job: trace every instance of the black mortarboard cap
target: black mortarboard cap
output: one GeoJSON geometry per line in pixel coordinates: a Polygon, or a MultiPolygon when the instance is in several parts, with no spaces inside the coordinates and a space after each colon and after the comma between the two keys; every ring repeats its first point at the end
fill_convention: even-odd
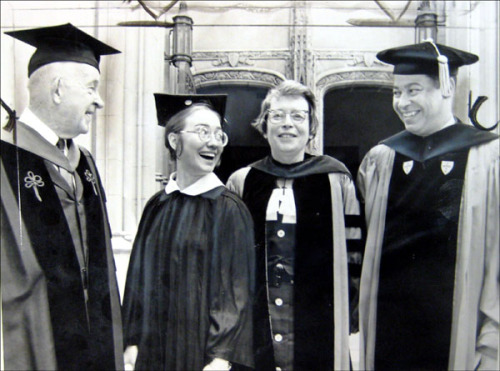
{"type": "Polygon", "coordinates": [[[5,32],[8,35],[32,46],[37,49],[31,58],[28,67],[28,77],[37,69],[47,64],[55,62],[70,61],[88,64],[99,70],[100,55],[106,55],[119,53],[121,52],[100,41],[69,23],[63,25],[37,28],[17,31],[5,32]]]}
{"type": "Polygon", "coordinates": [[[222,121],[224,118],[227,95],[223,94],[209,94],[205,95],[199,94],[185,94],[187,95],[172,94],[154,93],[157,111],[158,125],[165,126],[170,119],[176,114],[189,107],[194,104],[203,103],[208,105],[221,116],[222,121]]]}
{"type": "Polygon", "coordinates": [[[409,45],[384,50],[376,54],[377,58],[383,62],[394,65],[394,74],[406,75],[423,74],[431,76],[439,76],[442,90],[444,95],[449,95],[449,74],[455,75],[460,66],[473,64],[479,60],[478,56],[458,49],[435,43],[430,39],[422,43],[409,45]]]}

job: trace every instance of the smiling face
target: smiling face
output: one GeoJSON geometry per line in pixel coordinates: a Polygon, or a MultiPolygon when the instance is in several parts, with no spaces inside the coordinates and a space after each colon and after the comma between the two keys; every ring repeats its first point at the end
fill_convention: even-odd
{"type": "Polygon", "coordinates": [[[169,134],[170,145],[175,149],[180,145],[182,149],[177,158],[177,168],[178,176],[183,177],[188,177],[194,181],[212,172],[219,161],[223,150],[223,145],[211,135],[209,141],[202,141],[196,131],[200,127],[207,128],[212,134],[217,130],[221,130],[221,124],[219,116],[213,111],[207,108],[202,108],[192,112],[186,119],[182,132],[169,134]]]}
{"type": "Polygon", "coordinates": [[[271,153],[274,160],[285,164],[290,164],[303,161],[306,147],[310,137],[310,131],[309,114],[304,122],[300,123],[293,123],[289,114],[295,111],[309,111],[309,106],[307,100],[301,96],[280,96],[272,100],[270,106],[270,111],[282,110],[287,115],[282,123],[271,123],[268,117],[267,121],[265,137],[268,141],[271,148],[271,153]]]}
{"type": "Polygon", "coordinates": [[[403,122],[407,130],[415,135],[426,136],[438,131],[445,127],[448,122],[453,118],[452,107],[452,97],[443,97],[438,83],[433,79],[426,75],[394,75],[393,104],[393,108],[403,122]]]}
{"type": "Polygon", "coordinates": [[[99,70],[89,65],[82,63],[64,62],[68,68],[64,68],[67,73],[63,73],[59,81],[58,96],[58,111],[62,121],[57,129],[59,137],[64,138],[73,138],[77,136],[88,132],[94,116],[97,110],[105,105],[99,94],[98,89],[100,78],[99,70]]]}

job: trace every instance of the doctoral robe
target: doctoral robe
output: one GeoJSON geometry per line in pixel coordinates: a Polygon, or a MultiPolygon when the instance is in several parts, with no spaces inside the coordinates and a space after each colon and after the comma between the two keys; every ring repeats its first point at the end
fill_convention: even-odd
{"type": "MultiPolygon", "coordinates": [[[[438,259],[431,254],[441,254],[436,250],[446,251],[446,239],[454,243],[455,251],[441,256],[442,272],[429,261],[425,269],[436,278],[440,273],[446,276],[440,289],[441,282],[425,294],[439,295],[441,289],[452,294],[442,306],[450,308],[448,313],[439,314],[448,317],[448,330],[441,331],[446,343],[445,355],[448,359],[446,367],[453,369],[498,368],[499,276],[499,144],[496,136],[462,124],[457,124],[425,138],[417,137],[405,131],[387,140],[370,150],[360,166],[357,183],[364,200],[368,228],[360,291],[360,336],[361,368],[374,369],[377,363],[377,331],[391,331],[378,325],[377,321],[382,314],[378,312],[379,294],[382,270],[387,271],[387,264],[392,265],[392,270],[398,269],[397,261],[391,262],[385,233],[400,222],[402,246],[409,249],[407,261],[401,260],[399,265],[407,264],[405,272],[397,273],[405,280],[420,280],[411,273],[419,259],[438,259]],[[402,179],[402,174],[394,175],[395,171],[408,173],[422,171],[421,177],[428,177],[429,181],[450,176],[450,182],[444,181],[435,191],[448,196],[427,205],[428,210],[423,210],[421,218],[438,216],[436,220],[442,225],[426,226],[417,216],[412,216],[414,225],[408,227],[407,215],[394,215],[388,220],[392,191],[404,195],[396,188],[402,185],[393,179],[402,179]],[[421,235],[430,235],[434,227],[441,228],[446,217],[452,221],[457,217],[454,229],[449,229],[442,246],[434,246],[432,251],[425,252],[426,246],[412,246],[412,240],[419,241],[418,228],[422,226],[421,235]],[[451,179],[454,170],[463,174],[462,178],[451,179]],[[404,234],[405,230],[411,230],[411,235],[404,234]],[[433,171],[434,176],[424,171],[433,171]],[[458,191],[458,197],[452,195],[458,191]],[[450,275],[445,272],[451,270],[450,275]]],[[[406,290],[408,295],[421,295],[416,281],[401,281],[401,289],[393,285],[394,295],[400,298],[399,290],[406,290]]],[[[420,324],[421,329],[406,330],[401,336],[412,337],[412,331],[427,331],[433,320],[432,315],[426,324],[420,324]]],[[[415,189],[413,197],[417,199],[425,192],[415,189]]],[[[403,185],[408,189],[419,181],[416,177],[413,183],[403,185]]],[[[411,368],[417,365],[408,363],[401,366],[411,368]]],[[[403,317],[410,314],[402,310],[399,315],[403,317]]],[[[440,298],[428,300],[436,305],[440,298]]],[[[391,295],[386,286],[383,295],[391,295]]],[[[415,323],[426,319],[415,318],[415,323]]],[[[423,275],[425,268],[419,268],[423,275]]],[[[412,326],[410,320],[405,324],[412,326]]],[[[393,345],[397,350],[399,343],[393,345]]],[[[429,344],[418,344],[424,347],[429,344]]]]}
{"type": "Polygon", "coordinates": [[[221,358],[230,362],[246,366],[253,367],[252,340],[252,301],[254,260],[253,251],[252,219],[242,201],[224,187],[221,185],[196,195],[188,195],[177,190],[171,193],[161,191],[151,198],[145,207],[134,243],[128,271],[123,305],[125,340],[125,345],[137,345],[139,350],[136,365],[137,370],[200,370],[214,358],[221,358]]]}
{"type": "Polygon", "coordinates": [[[119,296],[103,189],[92,157],[87,150],[74,146],[73,151],[80,151],[79,162],[74,170],[77,180],[76,193],[69,195],[68,185],[57,172],[56,167],[69,168],[68,161],[64,155],[35,131],[20,122],[16,122],[15,144],[1,141],[2,180],[2,235],[7,237],[2,244],[2,256],[14,264],[7,266],[2,258],[2,300],[3,342],[6,369],[18,368],[99,369],[106,368],[110,369],[123,367],[121,322],[119,296]],[[85,246],[86,258],[82,261],[82,253],[75,246],[85,246]],[[81,228],[83,218],[89,228],[81,228]],[[74,237],[81,234],[81,240],[75,241],[74,237]],[[21,213],[13,213],[13,207],[21,213]]]}
{"type": "Polygon", "coordinates": [[[343,164],[328,156],[307,156],[303,162],[290,165],[281,164],[267,157],[235,172],[228,180],[228,187],[240,195],[248,207],[254,219],[257,250],[256,296],[254,323],[256,368],[260,370],[281,368],[286,369],[349,369],[349,309],[347,244],[354,246],[361,241],[359,206],[350,174],[343,164]]]}

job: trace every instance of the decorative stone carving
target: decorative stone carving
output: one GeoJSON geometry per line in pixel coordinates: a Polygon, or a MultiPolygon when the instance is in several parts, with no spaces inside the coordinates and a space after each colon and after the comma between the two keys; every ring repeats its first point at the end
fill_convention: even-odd
{"type": "Polygon", "coordinates": [[[373,53],[365,53],[361,56],[355,56],[351,61],[351,62],[347,63],[348,66],[352,66],[371,67],[377,65],[381,66],[386,65],[382,62],[378,61],[375,54],[373,53]]]}
{"type": "Polygon", "coordinates": [[[241,64],[241,65],[245,65],[249,66],[254,64],[253,62],[249,60],[248,56],[241,55],[241,53],[237,52],[230,52],[225,54],[223,58],[220,58],[216,61],[212,61],[212,65],[217,67],[221,66],[225,66],[236,67],[241,64]]]}
{"type": "Polygon", "coordinates": [[[305,1],[295,1],[293,4],[293,21],[290,27],[290,48],[292,51],[293,58],[291,59],[287,68],[287,75],[292,77],[295,80],[307,85],[311,85],[314,74],[314,56],[309,48],[307,27],[308,17],[305,5],[305,1]]]}
{"type": "Polygon", "coordinates": [[[244,66],[251,66],[255,65],[255,60],[283,60],[287,61],[291,59],[291,53],[288,51],[230,51],[226,52],[195,52],[192,56],[194,61],[211,61],[213,66],[218,67],[237,67],[241,65],[244,66]]]}
{"type": "Polygon", "coordinates": [[[353,60],[356,58],[360,58],[362,55],[362,53],[354,51],[316,51],[315,53],[317,61],[318,60],[353,60]]]}
{"type": "Polygon", "coordinates": [[[196,90],[195,89],[195,85],[192,74],[187,74],[186,77],[185,81],[186,89],[187,92],[190,93],[194,94],[196,90]]]}
{"type": "Polygon", "coordinates": [[[230,70],[227,69],[223,70],[218,70],[203,72],[194,75],[194,83],[197,88],[206,85],[216,82],[225,83],[252,82],[261,85],[274,86],[283,81],[283,78],[275,74],[267,73],[269,72],[246,70],[230,70]]]}
{"type": "Polygon", "coordinates": [[[318,51],[314,53],[316,60],[347,60],[346,66],[351,67],[355,66],[360,67],[386,66],[386,64],[377,60],[376,53],[372,52],[346,51],[318,51]]]}
{"type": "Polygon", "coordinates": [[[329,87],[333,85],[352,83],[372,83],[377,84],[388,85],[392,83],[392,74],[390,71],[376,70],[357,70],[353,71],[345,71],[333,73],[323,77],[317,82],[316,86],[318,90],[322,90],[329,87]]]}

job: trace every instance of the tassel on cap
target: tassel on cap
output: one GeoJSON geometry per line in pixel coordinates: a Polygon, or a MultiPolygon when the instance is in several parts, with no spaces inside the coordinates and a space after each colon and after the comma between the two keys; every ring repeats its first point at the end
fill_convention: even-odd
{"type": "Polygon", "coordinates": [[[437,54],[438,67],[439,71],[439,75],[440,87],[443,97],[447,97],[451,96],[451,86],[449,69],[448,62],[448,58],[440,53],[438,47],[431,38],[424,40],[424,42],[430,43],[434,48],[437,54]]]}

